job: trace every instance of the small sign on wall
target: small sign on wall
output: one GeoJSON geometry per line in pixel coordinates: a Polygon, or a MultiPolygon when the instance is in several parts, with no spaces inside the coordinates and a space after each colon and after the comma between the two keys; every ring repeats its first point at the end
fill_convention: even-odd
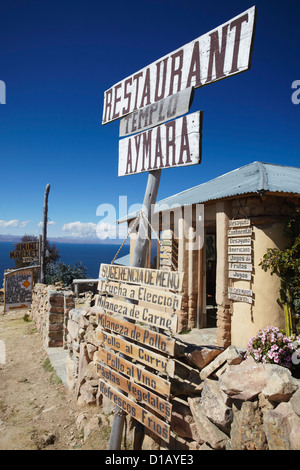
{"type": "MultiPolygon", "coordinates": [[[[228,276],[233,282],[239,280],[250,281],[251,283],[253,270],[252,257],[252,230],[250,219],[229,220],[228,241],[228,276]]],[[[228,298],[233,301],[242,302],[252,304],[253,302],[253,294],[251,289],[241,289],[232,287],[228,287],[228,298]]]]}

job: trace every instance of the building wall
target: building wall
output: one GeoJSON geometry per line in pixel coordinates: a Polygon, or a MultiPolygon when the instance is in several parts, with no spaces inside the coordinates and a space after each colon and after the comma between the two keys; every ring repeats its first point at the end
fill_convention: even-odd
{"type": "MultiPolygon", "coordinates": [[[[284,312],[277,302],[281,280],[275,275],[271,276],[270,272],[264,272],[259,265],[268,248],[283,248],[286,244],[283,232],[284,221],[291,210],[290,202],[300,207],[299,198],[276,194],[272,195],[259,195],[255,194],[223,200],[207,202],[204,206],[204,226],[206,230],[215,228],[216,232],[217,258],[216,282],[217,326],[217,340],[219,346],[227,347],[231,344],[241,347],[246,347],[249,340],[262,328],[269,325],[284,328],[284,312]],[[252,281],[228,280],[228,239],[227,235],[229,219],[250,218],[253,231],[252,241],[253,267],[252,281]],[[228,299],[228,285],[238,288],[253,290],[253,304],[234,301],[228,299]]],[[[199,327],[206,327],[205,314],[205,246],[200,251],[194,248],[191,252],[188,248],[188,235],[196,226],[198,216],[194,205],[192,216],[187,223],[184,217],[175,216],[177,230],[171,222],[170,228],[178,238],[178,271],[184,272],[183,295],[182,311],[178,312],[179,322],[179,331],[188,330],[199,327]]],[[[134,242],[131,242],[131,258],[134,250],[134,242]]]]}

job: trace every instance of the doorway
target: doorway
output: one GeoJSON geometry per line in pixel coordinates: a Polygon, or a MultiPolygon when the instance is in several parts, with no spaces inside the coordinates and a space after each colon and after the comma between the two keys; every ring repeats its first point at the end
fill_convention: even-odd
{"type": "Polygon", "coordinates": [[[206,322],[206,327],[209,328],[216,327],[217,317],[216,292],[216,234],[215,230],[210,230],[209,232],[207,231],[205,235],[205,282],[206,286],[205,293],[205,300],[206,322]]]}

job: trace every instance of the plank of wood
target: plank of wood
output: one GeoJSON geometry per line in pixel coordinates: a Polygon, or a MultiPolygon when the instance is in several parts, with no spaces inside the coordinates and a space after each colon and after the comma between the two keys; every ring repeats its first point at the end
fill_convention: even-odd
{"type": "Polygon", "coordinates": [[[154,105],[150,105],[132,112],[120,120],[119,135],[121,137],[127,136],[134,133],[139,132],[158,125],[164,122],[178,117],[188,112],[192,103],[193,97],[193,87],[188,88],[161,100],[154,105]]]}
{"type": "Polygon", "coordinates": [[[139,384],[148,388],[154,392],[161,394],[164,398],[168,398],[170,394],[170,388],[171,386],[169,382],[161,377],[152,373],[140,366],[132,363],[132,361],[129,361],[120,356],[117,355],[111,351],[107,351],[107,350],[100,347],[98,351],[95,352],[93,360],[95,364],[102,362],[107,366],[129,377],[133,380],[139,384]]]}
{"type": "Polygon", "coordinates": [[[172,404],[159,396],[144,388],[127,378],[115,371],[109,368],[103,364],[97,363],[96,366],[96,371],[98,376],[107,383],[115,387],[120,388],[123,392],[127,393],[132,397],[138,402],[142,404],[146,405],[150,407],[166,419],[170,421],[172,412],[172,404]]]}
{"type": "Polygon", "coordinates": [[[122,353],[151,368],[171,377],[174,377],[175,365],[175,360],[169,359],[150,350],[142,346],[137,345],[121,338],[115,335],[110,334],[106,332],[101,329],[97,328],[96,331],[97,339],[99,339],[104,347],[106,346],[114,350],[122,353]]]}
{"type": "Polygon", "coordinates": [[[180,48],[170,53],[114,85],[104,92],[104,100],[102,124],[118,119],[136,110],[157,102],[167,97],[192,86],[197,88],[248,70],[250,66],[255,27],[256,9],[255,6],[245,11],[234,18],[201,36],[180,48]]]}
{"type": "Polygon", "coordinates": [[[249,272],[235,271],[229,271],[229,275],[228,273],[229,278],[243,280],[251,280],[252,276],[253,275],[249,272]]]}
{"type": "Polygon", "coordinates": [[[174,356],[175,346],[175,339],[159,333],[157,333],[134,323],[131,323],[112,316],[105,313],[97,313],[96,317],[98,323],[102,328],[111,330],[118,334],[129,338],[134,341],[136,341],[166,354],[174,356]]]}
{"type": "Polygon", "coordinates": [[[228,293],[233,294],[241,295],[246,296],[250,296],[250,298],[253,294],[253,291],[250,289],[243,289],[231,287],[228,287],[228,293]]]}
{"type": "Polygon", "coordinates": [[[247,227],[245,228],[236,228],[229,230],[228,231],[228,237],[233,237],[248,236],[252,234],[252,227],[247,227]]]}
{"type": "Polygon", "coordinates": [[[168,272],[162,270],[158,270],[145,268],[129,267],[105,264],[101,264],[100,268],[99,277],[115,281],[144,285],[166,289],[179,292],[182,291],[183,278],[184,274],[176,271],[168,272]]]}
{"type": "Polygon", "coordinates": [[[169,442],[170,436],[170,426],[159,418],[144,408],[134,402],[111,386],[106,384],[102,379],[99,379],[99,389],[102,394],[112,401],[121,409],[130,415],[161,438],[167,442],[169,442]]]}
{"type": "Polygon", "coordinates": [[[247,271],[251,272],[253,269],[253,265],[249,263],[229,263],[229,265],[228,267],[230,270],[247,271]]]}
{"type": "Polygon", "coordinates": [[[239,245],[243,246],[247,245],[251,245],[252,242],[251,237],[240,237],[238,238],[229,238],[228,240],[228,244],[232,246],[239,245]]]}
{"type": "Polygon", "coordinates": [[[237,227],[250,226],[251,223],[250,219],[232,219],[234,220],[229,220],[229,226],[230,228],[237,227]]]}
{"type": "Polygon", "coordinates": [[[253,299],[251,297],[240,295],[235,294],[231,293],[228,293],[228,298],[231,300],[251,304],[253,303],[253,299]]]}
{"type": "Polygon", "coordinates": [[[250,255],[229,255],[228,258],[228,262],[232,263],[236,262],[241,263],[251,263],[252,261],[252,256],[250,255]]]}
{"type": "Polygon", "coordinates": [[[251,246],[229,246],[228,249],[228,253],[231,254],[250,254],[252,253],[252,249],[251,246]]]}
{"type": "Polygon", "coordinates": [[[182,295],[177,294],[164,290],[159,290],[156,288],[151,288],[147,286],[138,286],[126,284],[121,282],[108,281],[101,279],[98,284],[98,291],[101,293],[107,293],[114,296],[124,297],[130,300],[142,301],[150,305],[155,308],[159,307],[166,308],[168,312],[172,312],[175,310],[180,310],[182,302],[182,295]]]}
{"type": "Polygon", "coordinates": [[[146,172],[154,170],[193,165],[201,163],[202,119],[202,112],[198,111],[190,114],[135,135],[123,139],[119,141],[119,158],[118,177],[146,172]]]}
{"type": "Polygon", "coordinates": [[[176,314],[171,314],[167,312],[151,309],[147,305],[145,306],[142,301],[140,305],[131,303],[112,297],[98,296],[97,305],[101,307],[106,311],[116,314],[121,314],[125,318],[143,323],[147,325],[175,333],[177,332],[178,318],[176,314]]]}

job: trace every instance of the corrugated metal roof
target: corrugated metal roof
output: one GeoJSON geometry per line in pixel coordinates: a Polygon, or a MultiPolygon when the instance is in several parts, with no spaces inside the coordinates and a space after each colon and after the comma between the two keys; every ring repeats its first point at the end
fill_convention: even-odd
{"type": "MultiPolygon", "coordinates": [[[[296,194],[300,194],[300,168],[259,162],[254,162],[229,172],[209,181],[164,199],[157,202],[155,212],[167,207],[184,206],[194,204],[207,202],[211,200],[216,200],[239,195],[255,193],[262,194],[266,192],[279,192],[296,194]]],[[[138,211],[119,220],[120,223],[136,217],[138,211]]]]}
{"type": "Polygon", "coordinates": [[[130,254],[128,254],[123,256],[119,258],[118,257],[115,261],[115,264],[123,266],[129,266],[130,264],[130,254]]]}

